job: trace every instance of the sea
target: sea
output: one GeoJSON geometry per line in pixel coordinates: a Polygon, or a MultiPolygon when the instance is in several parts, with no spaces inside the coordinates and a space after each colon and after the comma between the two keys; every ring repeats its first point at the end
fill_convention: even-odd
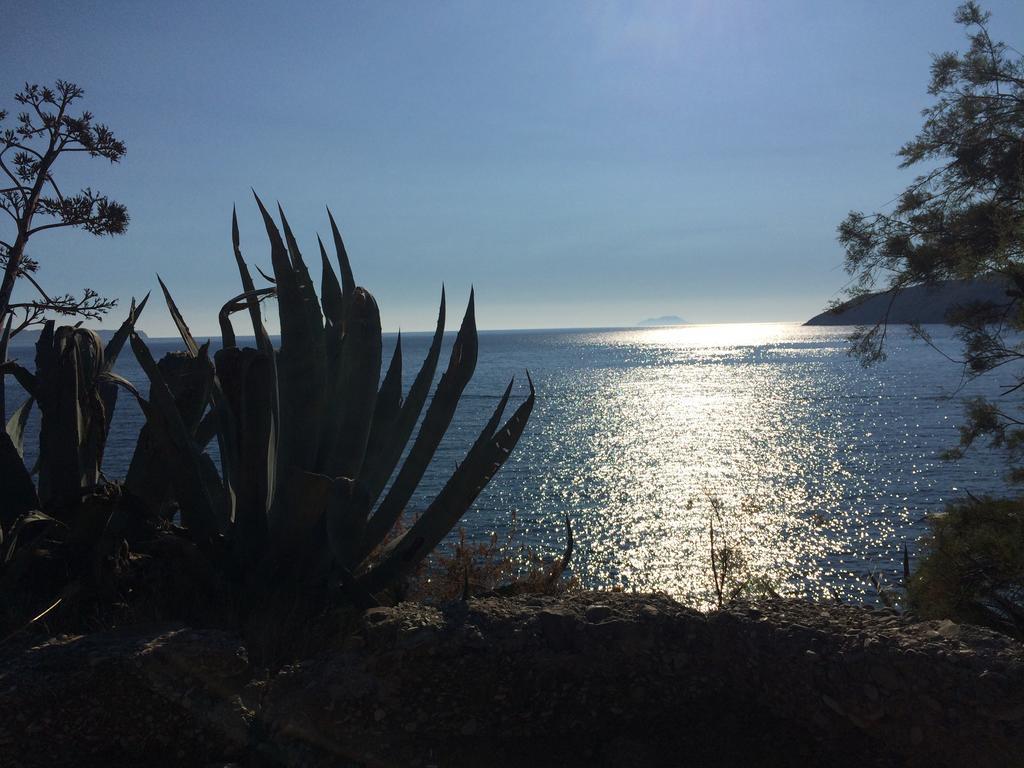
{"type": "MultiPolygon", "coordinates": [[[[729,589],[743,585],[782,594],[856,602],[877,602],[883,593],[900,587],[905,549],[911,570],[921,553],[928,522],[951,502],[975,496],[1012,493],[1000,453],[977,447],[956,461],[941,456],[957,444],[965,400],[980,395],[999,398],[1013,373],[999,370],[971,381],[957,362],[958,342],[946,326],[930,326],[931,345],[913,338],[903,326],[888,329],[887,360],[866,368],[848,354],[850,328],[761,323],[616,329],[489,331],[480,333],[479,362],[452,424],[406,513],[413,517],[433,500],[484,424],[511,378],[515,380],[509,412],[527,395],[527,370],[537,389],[536,406],[519,446],[460,522],[468,541],[494,541],[511,556],[557,560],[565,547],[567,518],[575,538],[571,572],[581,586],[664,592],[693,605],[709,606],[716,597],[716,573],[729,589]]],[[[143,418],[135,401],[122,395],[115,412],[104,460],[104,473],[111,479],[124,477],[143,418]]],[[[406,390],[428,349],[430,333],[402,335],[406,390]]],[[[148,385],[129,348],[118,359],[116,370],[147,393],[148,385]]],[[[183,348],[178,339],[149,339],[156,357],[183,348]]],[[[6,378],[8,412],[25,397],[11,377],[6,378]]],[[[35,461],[38,413],[32,420],[25,461],[35,461]]],[[[33,348],[13,345],[9,355],[31,367],[33,348]]],[[[443,369],[455,334],[448,334],[438,373],[443,369]]],[[[386,334],[384,368],[396,339],[386,334]]]]}

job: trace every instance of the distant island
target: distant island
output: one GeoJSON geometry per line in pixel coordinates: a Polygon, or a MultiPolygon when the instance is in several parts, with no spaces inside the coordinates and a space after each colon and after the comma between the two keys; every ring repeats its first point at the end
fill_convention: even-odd
{"type": "Polygon", "coordinates": [[[666,315],[654,318],[649,318],[641,321],[636,325],[641,326],[649,327],[656,326],[669,326],[685,324],[685,321],[677,315],[666,315]]]}
{"type": "Polygon", "coordinates": [[[903,290],[894,299],[887,292],[877,292],[845,302],[834,309],[816,315],[804,324],[809,326],[850,325],[873,325],[885,319],[888,310],[887,322],[891,324],[943,324],[952,307],[978,302],[1006,303],[1008,283],[999,276],[974,280],[956,280],[940,281],[932,285],[910,287],[903,290]]]}
{"type": "MultiPolygon", "coordinates": [[[[12,346],[25,346],[34,345],[38,342],[41,332],[37,329],[23,331],[9,341],[12,346]]],[[[112,338],[116,331],[112,329],[105,329],[96,331],[102,341],[106,343],[112,338]]],[[[136,334],[144,340],[148,340],[148,336],[140,330],[136,330],[136,334]]]]}

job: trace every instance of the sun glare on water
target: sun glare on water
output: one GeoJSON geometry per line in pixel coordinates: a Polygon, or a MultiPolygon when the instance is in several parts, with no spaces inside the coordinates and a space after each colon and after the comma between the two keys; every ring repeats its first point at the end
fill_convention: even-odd
{"type": "Polygon", "coordinates": [[[539,497],[524,501],[524,513],[536,508],[558,519],[568,510],[579,534],[575,570],[585,584],[664,591],[699,605],[708,605],[715,593],[711,532],[714,527],[717,566],[728,557],[728,585],[826,598],[869,599],[868,574],[876,570],[895,571],[908,526],[919,525],[921,504],[942,504],[942,481],[958,482],[932,449],[920,442],[920,423],[936,422],[949,432],[936,443],[955,440],[955,428],[936,409],[954,409],[956,404],[917,396],[911,368],[889,366],[867,372],[848,356],[842,332],[778,323],[670,327],[581,334],[571,339],[584,366],[542,377],[540,411],[522,456],[539,455],[539,497]]]}

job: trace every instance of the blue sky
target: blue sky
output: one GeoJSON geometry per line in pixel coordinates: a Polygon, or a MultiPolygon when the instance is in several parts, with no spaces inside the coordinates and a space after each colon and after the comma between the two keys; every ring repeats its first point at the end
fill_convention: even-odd
{"type": "MultiPolygon", "coordinates": [[[[249,186],[269,201],[281,201],[307,256],[315,256],[315,233],[328,234],[325,204],[342,225],[357,279],[377,296],[386,330],[430,328],[442,279],[457,306],[475,283],[483,328],[614,326],[672,313],[694,322],[802,320],[820,310],[846,282],[834,228],[851,208],[874,210],[890,201],[913,176],[897,169],[896,149],[918,131],[931,53],[966,47],[962,29],[951,21],[956,2],[740,2],[736,0],[673,2],[411,2],[237,3],[43,2],[6,5],[3,16],[7,45],[0,66],[0,108],[13,108],[13,94],[24,81],[73,80],[88,91],[84,105],[126,141],[129,153],[118,166],[75,158],[57,179],[101,189],[127,204],[133,221],[126,236],[98,239],[82,232],[38,234],[30,246],[53,290],[93,286],[125,300],[155,287],[159,270],[197,333],[216,333],[216,309],[239,289],[228,239],[231,207],[237,203],[246,258],[266,267],[270,259],[249,186]]],[[[994,37],[1013,43],[1024,24],[1024,3],[990,1],[994,37]]],[[[141,324],[149,334],[173,333],[163,308],[154,304],[141,324]]]]}

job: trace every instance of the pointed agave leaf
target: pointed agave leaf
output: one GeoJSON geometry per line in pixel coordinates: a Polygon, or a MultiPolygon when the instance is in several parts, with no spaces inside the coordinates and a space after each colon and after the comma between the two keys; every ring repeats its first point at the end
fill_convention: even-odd
{"type": "MultiPolygon", "coordinates": [[[[208,356],[209,342],[197,349],[197,357],[192,357],[186,352],[167,353],[157,364],[163,380],[171,393],[175,407],[186,430],[193,440],[215,389],[216,382],[213,369],[208,356]]],[[[155,430],[159,425],[153,426],[145,424],[140,433],[128,470],[125,483],[133,493],[154,508],[161,508],[173,483],[173,468],[169,466],[155,430]]],[[[151,388],[150,399],[155,399],[151,388]]]]}
{"type": "Polygon", "coordinates": [[[113,369],[119,354],[124,344],[135,327],[136,322],[141,315],[151,294],[147,293],[137,306],[133,297],[128,316],[108,342],[104,350],[104,370],[109,372],[113,369]]]}
{"type": "MultiPolygon", "coordinates": [[[[271,296],[276,293],[275,288],[271,287],[240,294],[225,302],[218,315],[218,319],[222,336],[222,347],[227,348],[237,347],[236,339],[233,327],[230,321],[230,315],[249,308],[251,301],[259,302],[261,298],[271,296]]],[[[262,347],[260,342],[257,338],[257,347],[262,347]]],[[[269,336],[267,341],[269,345],[269,336]]]]}
{"type": "Polygon", "coordinates": [[[198,353],[198,346],[177,306],[172,297],[167,287],[162,280],[159,275],[157,275],[160,286],[163,292],[168,309],[183,341],[185,342],[187,350],[192,357],[196,357],[198,353]]]}
{"type": "MultiPolygon", "coordinates": [[[[402,383],[402,338],[399,332],[389,366],[377,395],[366,452],[366,465],[370,465],[378,455],[382,453],[392,438],[402,411],[401,387],[402,383]]],[[[362,485],[367,488],[372,480],[364,469],[359,478],[362,485]]],[[[375,466],[371,471],[378,471],[375,466]]]]}
{"type": "Polygon", "coordinates": [[[9,436],[19,456],[24,457],[24,437],[31,409],[34,402],[34,398],[30,397],[15,410],[6,425],[6,432],[9,436]]]}
{"type": "Polygon", "coordinates": [[[272,347],[269,336],[263,324],[255,287],[251,275],[240,250],[240,239],[236,212],[233,206],[232,217],[232,240],[233,250],[243,289],[242,295],[247,298],[247,305],[254,331],[257,348],[268,354],[272,354],[272,347]]]}
{"type": "Polygon", "coordinates": [[[359,556],[364,557],[382,541],[401,516],[428,466],[453,417],[463,390],[473,374],[477,358],[478,344],[474,312],[474,295],[472,289],[466,313],[452,349],[449,364],[439,383],[410,452],[387,494],[366,526],[366,534],[359,556]]]}
{"type": "Polygon", "coordinates": [[[371,294],[359,287],[353,296],[345,339],[340,354],[334,362],[331,380],[334,388],[329,392],[320,437],[320,454],[318,460],[318,471],[333,478],[342,477],[355,478],[362,467],[375,404],[381,364],[381,330],[379,310],[371,294]]]}
{"type": "Polygon", "coordinates": [[[361,580],[368,592],[375,593],[403,578],[415,570],[421,560],[433,550],[455,526],[493,476],[506,460],[522,435],[535,402],[535,390],[527,372],[531,394],[498,432],[485,438],[492,425],[498,421],[505,402],[504,397],[491,419],[463,462],[456,470],[443,489],[411,528],[386,547],[379,562],[366,573],[361,580]]]}
{"type": "MultiPolygon", "coordinates": [[[[194,439],[197,445],[203,450],[217,434],[219,427],[219,414],[216,407],[212,407],[203,416],[196,428],[194,439]]],[[[222,349],[215,354],[219,355],[222,349]]]]}
{"type": "Polygon", "coordinates": [[[316,294],[307,266],[304,261],[286,217],[279,204],[278,209],[285,236],[288,252],[297,282],[298,289],[303,300],[303,307],[307,314],[307,321],[311,328],[323,329],[323,318],[319,299],[316,294]]]}
{"type": "Polygon", "coordinates": [[[140,365],[150,380],[150,402],[139,397],[139,403],[147,419],[147,424],[152,426],[154,439],[164,457],[181,510],[182,520],[200,545],[207,545],[216,534],[218,517],[206,486],[200,452],[183,420],[167,382],[145,343],[134,332],[130,338],[131,346],[140,365]]]}
{"type": "Polygon", "coordinates": [[[230,395],[233,388],[233,370],[238,362],[238,355],[244,351],[237,348],[224,347],[215,354],[215,373],[211,390],[211,406],[196,429],[195,441],[200,450],[204,450],[210,439],[215,436],[218,444],[221,474],[228,521],[233,522],[236,518],[240,436],[238,432],[238,423],[230,395]]]}
{"type": "Polygon", "coordinates": [[[267,355],[260,351],[248,348],[220,350],[216,356],[217,370],[230,423],[231,446],[229,450],[222,449],[222,456],[230,452],[230,474],[225,463],[225,476],[230,478],[230,485],[234,498],[234,524],[231,536],[239,565],[251,564],[262,559],[266,551],[268,528],[267,518],[271,503],[273,460],[275,452],[273,443],[272,398],[274,390],[272,365],[267,355]]]}
{"type": "Polygon", "coordinates": [[[338,262],[341,275],[343,302],[343,310],[357,287],[356,286],[348,255],[339,230],[332,214],[328,208],[328,214],[338,262]]]}
{"type": "Polygon", "coordinates": [[[218,315],[218,320],[221,333],[222,345],[223,348],[232,348],[237,347],[236,338],[234,330],[230,320],[230,315],[234,309],[232,304],[229,302],[223,305],[218,315]]]}
{"type": "Polygon", "coordinates": [[[276,279],[268,275],[257,265],[255,265],[256,270],[261,276],[265,280],[272,285],[276,286],[277,282],[276,279]]]}
{"type": "Polygon", "coordinates": [[[565,512],[564,519],[566,530],[566,546],[557,571],[558,575],[566,571],[570,566],[574,549],[574,538],[569,515],[565,512]]]}
{"type": "Polygon", "coordinates": [[[210,499],[215,516],[216,529],[219,534],[226,534],[231,528],[232,502],[216,465],[210,455],[200,450],[199,455],[199,464],[201,477],[207,493],[210,499]]]}
{"type": "Polygon", "coordinates": [[[324,315],[330,325],[338,329],[339,335],[344,321],[344,302],[341,288],[327,255],[326,250],[319,236],[317,237],[322,264],[321,297],[324,315]]]}
{"type": "MultiPolygon", "coordinates": [[[[397,423],[402,412],[401,390],[402,368],[402,353],[401,334],[399,333],[388,370],[378,392],[368,439],[364,464],[374,457],[380,457],[394,438],[397,423]]],[[[348,567],[353,567],[361,547],[361,541],[366,520],[375,499],[370,497],[366,474],[361,472],[358,481],[344,499],[346,526],[336,525],[330,530],[332,545],[336,556],[348,567]]],[[[381,463],[378,459],[376,472],[380,473],[381,463]]]]}
{"type": "MultiPolygon", "coordinates": [[[[134,330],[137,321],[148,301],[150,294],[148,293],[137,306],[133,297],[128,316],[104,348],[104,358],[100,377],[107,373],[111,372],[127,338],[134,330]]],[[[104,439],[109,432],[111,423],[116,406],[118,391],[117,385],[109,381],[102,381],[98,379],[97,386],[104,408],[104,416],[103,433],[104,439]]]]}
{"type": "Polygon", "coordinates": [[[139,397],[140,394],[134,384],[122,376],[111,372],[102,373],[102,380],[108,381],[126,390],[135,397],[139,397]]]}
{"type": "MultiPolygon", "coordinates": [[[[308,471],[314,469],[318,445],[309,436],[318,434],[321,424],[326,382],[326,366],[322,323],[312,321],[315,309],[308,306],[296,271],[293,267],[278,229],[258,197],[256,197],[271,244],[271,255],[276,281],[281,330],[281,344],[276,363],[278,376],[278,400],[281,412],[278,423],[280,448],[278,458],[283,480],[292,477],[291,468],[308,471]]],[[[318,305],[314,314],[319,315],[318,305]]]]}
{"type": "MultiPolygon", "coordinates": [[[[363,464],[374,412],[381,365],[381,332],[379,312],[373,297],[362,288],[357,288],[351,301],[344,344],[336,361],[335,386],[328,399],[328,409],[321,438],[321,472],[333,478],[356,478],[363,464]]],[[[344,548],[334,550],[343,564],[351,565],[359,546],[369,507],[361,490],[355,493],[349,490],[342,494],[332,493],[328,508],[328,526],[333,533],[332,541],[344,541],[344,548]]]]}
{"type": "MultiPolygon", "coordinates": [[[[482,448],[483,444],[493,437],[500,423],[500,421],[508,402],[514,382],[514,376],[510,381],[491,417],[483,429],[471,448],[468,455],[473,455],[482,448]]],[[[531,395],[533,391],[533,386],[531,381],[531,395]]]]}
{"type": "Polygon", "coordinates": [[[21,387],[32,397],[37,397],[39,381],[37,376],[19,364],[9,360],[8,362],[0,364],[0,373],[13,375],[21,387]]]}
{"type": "Polygon", "coordinates": [[[28,540],[33,541],[54,526],[65,526],[62,522],[34,508],[21,515],[8,530],[9,532],[4,541],[4,552],[2,560],[3,564],[10,563],[18,547],[19,539],[25,538],[30,529],[33,533],[28,540]]]}
{"type": "Polygon", "coordinates": [[[375,504],[396,467],[417,423],[434,378],[443,340],[446,308],[444,288],[442,288],[437,324],[429,351],[403,403],[394,427],[376,438],[371,438],[363,471],[360,478],[370,505],[375,504]]]}
{"type": "Polygon", "coordinates": [[[47,335],[45,327],[37,345],[36,365],[38,386],[37,399],[42,416],[40,429],[38,494],[45,509],[59,508],[76,496],[83,485],[95,483],[82,482],[93,473],[87,462],[83,463],[83,446],[90,441],[93,430],[93,407],[88,386],[79,387],[87,382],[85,344],[90,342],[98,346],[100,341],[91,332],[63,325],[47,335]]]}
{"type": "Polygon", "coordinates": [[[3,330],[0,334],[0,421],[6,421],[6,390],[4,381],[5,375],[2,367],[7,361],[8,348],[11,331],[13,316],[12,314],[8,314],[6,323],[3,330]]]}
{"type": "MultiPolygon", "coordinates": [[[[0,433],[0,500],[0,543],[10,536],[12,527],[21,516],[39,507],[39,501],[29,472],[22,459],[22,452],[6,431],[0,433]]],[[[17,412],[12,418],[12,422],[18,418],[17,412]]]]}

